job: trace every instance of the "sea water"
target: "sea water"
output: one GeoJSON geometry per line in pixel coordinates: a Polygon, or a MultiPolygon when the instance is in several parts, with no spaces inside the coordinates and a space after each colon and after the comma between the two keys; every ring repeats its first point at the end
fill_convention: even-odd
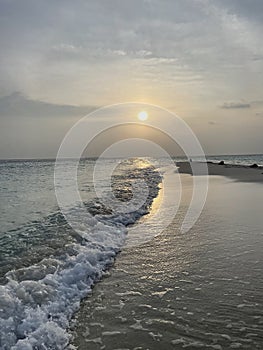
{"type": "MultiPolygon", "coordinates": [[[[71,318],[79,309],[81,300],[91,293],[93,284],[107,274],[118,252],[122,250],[129,233],[127,228],[145,215],[151,215],[151,205],[158,195],[164,169],[160,169],[152,159],[122,161],[112,178],[115,193],[125,202],[131,197],[131,183],[138,177],[148,181],[150,192],[143,206],[136,211],[125,215],[113,215],[98,199],[94,190],[92,177],[95,160],[87,159],[80,162],[78,175],[79,191],[88,212],[92,215],[86,237],[79,236],[66,221],[57,204],[54,188],[54,161],[0,161],[0,194],[1,198],[0,241],[0,348],[4,350],[43,349],[64,349],[69,346],[71,318]]],[[[120,258],[121,273],[116,276],[127,280],[122,289],[116,280],[107,279],[113,286],[109,291],[108,300],[115,302],[114,294],[119,298],[117,310],[122,310],[123,303],[131,297],[139,297],[131,305],[134,317],[125,324],[127,317],[120,311],[116,317],[123,317],[122,328],[143,332],[143,328],[149,330],[150,338],[158,349],[158,342],[165,338],[170,347],[203,346],[220,349],[220,342],[214,341],[218,335],[212,334],[210,342],[204,338],[200,340],[198,330],[203,334],[207,322],[207,338],[217,324],[225,342],[231,347],[247,344],[246,349],[259,348],[261,334],[258,329],[262,323],[262,301],[255,289],[263,290],[258,275],[261,270],[262,257],[258,248],[262,242],[260,215],[251,209],[246,218],[245,209],[250,196],[260,196],[260,187],[248,187],[244,185],[234,191],[221,184],[213,188],[220,197],[219,202],[212,196],[202,223],[189,235],[175,235],[179,221],[175,221],[165,236],[160,236],[159,245],[143,244],[142,249],[126,251],[124,264],[120,258]],[[218,311],[212,301],[218,297],[213,286],[222,291],[219,312],[230,309],[225,315],[224,324],[220,329],[221,316],[211,316],[218,311]],[[237,203],[244,204],[240,212],[237,207],[230,217],[229,201],[221,197],[233,192],[232,203],[234,207],[235,196],[243,195],[243,203],[239,198],[237,203]],[[203,297],[195,300],[190,287],[194,284],[194,292],[206,291],[203,297]],[[139,318],[141,310],[145,314],[157,313],[144,324],[143,318],[139,318]],[[238,268],[242,260],[247,270],[245,280],[238,268]],[[228,307],[228,286],[235,297],[228,307]],[[199,315],[203,323],[201,329],[192,313],[199,315]],[[133,270],[127,267],[133,265],[139,271],[138,282],[133,270]],[[209,284],[209,289],[202,289],[202,280],[209,284]],[[172,327],[170,333],[161,332],[162,328],[172,327]],[[228,325],[235,331],[227,333],[228,325]],[[243,338],[238,332],[247,331],[243,338]],[[244,296],[241,289],[247,285],[244,296]],[[231,320],[233,310],[238,311],[231,320]],[[206,310],[206,317],[199,310],[206,310]],[[211,302],[206,303],[208,293],[211,302]],[[151,327],[156,323],[164,326],[151,327]],[[146,296],[140,300],[139,293],[146,296]],[[158,303],[167,299],[167,304],[158,303]],[[181,313],[175,313],[178,306],[181,313]],[[253,276],[249,280],[249,270],[253,276]],[[193,308],[189,300],[194,300],[193,308]],[[246,317],[253,321],[247,323],[246,317]],[[241,317],[244,310],[245,320],[241,317]],[[164,320],[174,322],[169,324],[164,320]],[[225,339],[231,337],[231,342],[225,339]]],[[[118,323],[110,321],[110,330],[104,330],[104,336],[109,349],[119,343],[109,342],[107,337],[117,337],[120,331],[118,323]]],[[[247,156],[239,160],[240,164],[260,163],[260,156],[247,156]]],[[[98,305],[96,299],[90,298],[91,305],[99,312],[104,305],[98,305]]],[[[237,163],[236,156],[228,158],[222,156],[214,159],[237,163]]],[[[101,337],[102,333],[96,334],[85,337],[87,341],[101,337]]],[[[135,339],[149,343],[144,333],[142,338],[130,334],[135,339]]],[[[105,160],[104,171],[112,167],[111,160],[105,160]]],[[[105,314],[112,318],[109,304],[105,314]]],[[[93,349],[106,345],[91,343],[93,349]]],[[[87,325],[87,319],[79,322],[79,326],[87,325]]],[[[100,188],[106,185],[101,175],[100,188]]],[[[81,342],[80,334],[77,328],[76,333],[81,342]]],[[[148,226],[149,231],[156,228],[148,226]]]]}
{"type": "MultiPolygon", "coordinates": [[[[127,233],[127,225],[132,224],[139,218],[149,212],[150,205],[158,193],[161,176],[149,161],[137,159],[122,161],[112,176],[112,188],[117,198],[124,203],[132,197],[132,186],[139,177],[148,183],[149,192],[140,208],[133,211],[117,215],[99,201],[94,190],[92,177],[95,160],[84,160],[80,162],[78,175],[79,191],[88,214],[85,230],[81,235],[68,224],[57,205],[54,188],[54,161],[3,161],[0,165],[1,219],[0,232],[0,348],[4,350],[11,349],[64,349],[69,341],[68,327],[70,318],[79,307],[81,299],[91,292],[92,285],[100,279],[113,262],[116,255],[124,244],[127,233]]],[[[104,160],[103,172],[107,173],[107,168],[111,169],[113,160],[104,160]]],[[[106,187],[106,179],[99,175],[99,188],[106,187]]],[[[66,177],[70,160],[64,163],[66,177]]],[[[79,226],[83,232],[82,222],[76,222],[79,226]]]]}
{"type": "Polygon", "coordinates": [[[206,157],[208,161],[219,162],[223,160],[226,164],[230,164],[241,165],[249,166],[254,164],[258,164],[259,166],[263,166],[263,155],[261,154],[253,154],[251,155],[228,155],[208,156],[206,157]]]}

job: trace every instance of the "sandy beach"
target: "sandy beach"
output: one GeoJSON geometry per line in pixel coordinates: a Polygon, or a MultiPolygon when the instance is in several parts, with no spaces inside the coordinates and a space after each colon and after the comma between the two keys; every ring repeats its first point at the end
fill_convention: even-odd
{"type": "Polygon", "coordinates": [[[0,264],[0,350],[263,350],[263,150],[262,146],[263,114],[262,84],[263,80],[263,0],[138,0],[22,1],[0,0],[0,264]]]}
{"type": "Polygon", "coordinates": [[[262,325],[263,321],[262,279],[261,278],[263,257],[262,252],[263,237],[262,232],[263,223],[261,205],[263,187],[260,183],[263,177],[262,170],[236,166],[220,166],[216,164],[208,164],[210,174],[215,176],[209,176],[209,192],[205,207],[197,223],[185,234],[179,230],[189,203],[189,197],[192,191],[192,180],[189,163],[178,163],[185,195],[176,216],[171,224],[159,235],[152,240],[137,247],[123,249],[112,268],[101,282],[94,287],[92,295],[83,301],[73,323],[73,344],[79,349],[153,349],[210,349],[214,350],[233,349],[261,350],[263,341],[262,325]]]}
{"type": "MultiPolygon", "coordinates": [[[[228,164],[220,165],[215,163],[209,162],[207,163],[208,171],[209,175],[213,175],[224,176],[243,182],[263,182],[263,167],[253,168],[249,167],[251,166],[239,165],[228,164]]],[[[185,162],[177,162],[176,164],[180,173],[192,174],[191,163],[185,162]]],[[[198,172],[199,175],[203,175],[203,173],[200,166],[200,171],[198,171],[198,163],[193,163],[198,172]]]]}

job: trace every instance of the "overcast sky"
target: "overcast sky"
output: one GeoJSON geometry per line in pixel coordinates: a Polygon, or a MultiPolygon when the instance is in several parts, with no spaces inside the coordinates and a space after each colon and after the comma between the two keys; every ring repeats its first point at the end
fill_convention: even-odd
{"type": "Polygon", "coordinates": [[[263,0],[117,0],[77,1],[59,0],[0,0],[0,144],[1,148],[0,157],[53,157],[65,133],[76,120],[76,115],[83,116],[85,109],[128,101],[136,101],[160,105],[178,114],[194,129],[207,154],[242,153],[263,153],[262,131],[263,121],[263,0]],[[44,101],[48,107],[43,112],[43,104],[37,101],[44,101]],[[71,105],[83,107],[77,111],[71,105]],[[23,113],[18,113],[22,104],[23,113]],[[62,111],[59,105],[64,106],[62,111]]]}

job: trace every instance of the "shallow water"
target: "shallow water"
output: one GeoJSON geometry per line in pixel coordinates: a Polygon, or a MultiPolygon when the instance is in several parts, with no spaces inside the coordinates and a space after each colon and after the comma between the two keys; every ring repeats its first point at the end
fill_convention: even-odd
{"type": "Polygon", "coordinates": [[[263,282],[262,278],[263,258],[263,222],[262,209],[263,188],[262,184],[237,183],[222,177],[211,177],[208,199],[203,212],[195,226],[186,234],[180,233],[179,228],[186,211],[191,191],[191,177],[183,175],[185,194],[183,202],[173,223],[160,235],[153,240],[138,247],[124,249],[118,257],[108,277],[95,286],[92,296],[82,302],[81,308],[72,324],[74,338],[73,343],[79,349],[216,349],[263,349],[263,282]]]}
{"type": "MultiPolygon", "coordinates": [[[[192,191],[192,177],[183,174],[184,186],[182,202],[176,218],[158,237],[151,239],[166,223],[166,219],[170,217],[179,194],[178,183],[173,180],[166,182],[168,189],[163,197],[164,190],[159,191],[158,187],[161,180],[155,168],[166,178],[170,171],[165,167],[155,167],[143,160],[134,159],[122,164],[112,178],[113,191],[123,203],[131,197],[131,183],[135,183],[137,178],[146,180],[150,195],[145,197],[144,205],[131,213],[114,214],[99,202],[93,189],[92,168],[95,160],[84,160],[79,167],[79,190],[88,212],[92,214],[85,222],[87,230],[81,235],[70,227],[58,209],[54,192],[53,180],[54,162],[47,161],[13,162],[0,162],[1,217],[0,222],[0,349],[25,350],[66,349],[69,339],[69,330],[74,328],[75,342],[80,349],[121,349],[198,348],[226,349],[231,348],[262,349],[262,283],[261,279],[262,263],[262,215],[261,206],[263,186],[259,184],[235,183],[225,178],[211,177],[210,191],[206,207],[197,224],[186,234],[180,233],[179,229],[185,215],[192,191]],[[127,225],[133,224],[139,220],[144,226],[130,226],[128,237],[144,238],[147,243],[131,248],[126,248],[118,255],[113,270],[107,271],[127,238],[127,225]],[[95,288],[93,295],[84,301],[79,312],[80,300],[90,293],[95,282],[103,278],[95,288]],[[161,202],[164,203],[160,216],[155,216],[161,202]],[[68,322],[75,311],[77,319],[68,322]],[[153,207],[149,212],[153,200],[153,207]]],[[[105,173],[112,160],[105,161],[99,187],[105,189],[105,173]]],[[[81,230],[84,224],[77,217],[75,223],[81,230]]]]}
{"type": "MultiPolygon", "coordinates": [[[[80,217],[78,204],[68,208],[74,229],[69,225],[55,203],[53,181],[54,162],[3,162],[1,170],[0,188],[2,212],[0,238],[0,350],[30,350],[63,349],[68,345],[69,335],[67,330],[71,316],[79,307],[80,300],[90,292],[93,284],[101,278],[112,263],[116,255],[124,243],[127,233],[126,225],[133,223],[142,216],[148,213],[152,201],[158,194],[161,177],[152,164],[145,160],[131,159],[120,164],[110,176],[110,191],[113,191],[123,207],[129,198],[133,198],[131,190],[137,183],[142,184],[142,179],[147,184],[148,192],[142,196],[143,202],[137,208],[134,200],[130,211],[122,213],[104,205],[96,196],[92,181],[92,168],[94,161],[86,160],[80,163],[79,188],[84,204],[84,215],[80,217]]],[[[101,175],[97,179],[99,188],[108,190],[105,173],[115,160],[104,160],[101,175]]],[[[70,177],[71,161],[64,161],[59,165],[63,167],[63,175],[68,185],[70,177]]],[[[66,187],[66,194],[71,193],[66,187]]]]}

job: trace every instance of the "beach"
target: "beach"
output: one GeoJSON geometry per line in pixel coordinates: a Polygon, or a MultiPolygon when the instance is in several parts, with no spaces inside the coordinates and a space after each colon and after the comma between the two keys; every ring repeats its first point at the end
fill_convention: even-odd
{"type": "Polygon", "coordinates": [[[0,86],[0,350],[263,350],[263,219],[262,210],[263,188],[263,154],[262,143],[263,109],[262,85],[263,79],[263,0],[176,0],[26,1],[0,0],[1,31],[0,86]]]}
{"type": "MultiPolygon", "coordinates": [[[[121,162],[112,179],[113,190],[121,201],[121,209],[132,197],[132,185],[140,205],[127,212],[112,212],[97,198],[93,188],[92,173],[95,162],[92,158],[81,160],[79,172],[79,188],[86,210],[86,223],[77,210],[73,210],[73,228],[66,220],[55,204],[53,181],[54,161],[13,161],[0,163],[2,178],[0,184],[2,210],[0,242],[0,267],[1,277],[0,294],[0,346],[2,350],[39,349],[107,349],[207,349],[262,349],[263,337],[263,283],[261,278],[263,265],[262,202],[263,192],[261,168],[253,170],[247,166],[208,164],[209,176],[202,174],[191,176],[189,164],[177,162],[175,166],[164,161],[147,158],[135,158],[121,162]],[[200,196],[209,180],[208,195],[200,217],[188,231],[182,230],[193,193],[193,183],[197,188],[200,196]],[[143,192],[141,179],[147,187],[149,192],[143,192]]],[[[104,160],[99,184],[101,188],[108,188],[105,173],[115,160],[104,160]]],[[[63,163],[64,176],[70,175],[71,161],[63,163]]],[[[257,159],[251,157],[251,163],[257,159]]]]}
{"type": "Polygon", "coordinates": [[[263,339],[263,284],[262,280],[263,256],[262,248],[263,240],[262,228],[263,224],[261,205],[263,190],[261,169],[251,169],[246,167],[224,166],[209,164],[209,193],[204,209],[199,219],[192,229],[186,233],[181,233],[180,228],[188,206],[192,191],[192,178],[189,174],[189,163],[178,164],[184,191],[181,204],[174,220],[162,233],[149,242],[133,248],[123,248],[117,258],[113,267],[94,288],[91,296],[82,301],[80,310],[76,314],[72,326],[73,344],[79,349],[202,349],[262,349],[263,339]]]}
{"type": "MultiPolygon", "coordinates": [[[[207,162],[208,172],[209,175],[215,175],[228,177],[233,179],[237,181],[248,182],[263,182],[263,167],[258,165],[258,168],[252,168],[248,165],[228,164],[223,164],[221,165],[217,163],[213,162],[207,162]]],[[[191,163],[185,162],[177,162],[178,169],[180,173],[192,174],[191,163]]],[[[201,168],[199,174],[204,175],[201,168]]],[[[198,163],[196,163],[197,167],[198,170],[198,163]]]]}

